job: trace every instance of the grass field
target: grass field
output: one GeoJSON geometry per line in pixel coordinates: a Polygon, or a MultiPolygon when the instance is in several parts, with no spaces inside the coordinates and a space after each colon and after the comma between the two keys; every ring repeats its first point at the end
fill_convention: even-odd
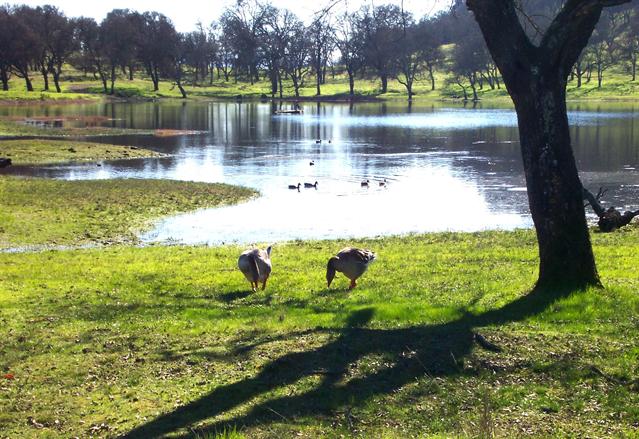
{"type": "Polygon", "coordinates": [[[226,185],[164,180],[109,180],[69,181],[0,177],[0,248],[28,246],[73,245],[92,243],[137,242],[137,232],[148,226],[152,220],[169,214],[202,208],[234,203],[255,196],[254,190],[226,185]]]}
{"type": "Polygon", "coordinates": [[[495,436],[636,437],[639,432],[639,294],[639,228],[611,234],[594,234],[595,251],[606,289],[575,292],[554,302],[549,294],[526,295],[536,276],[536,249],[533,231],[439,234],[347,242],[376,250],[379,259],[360,281],[357,289],[349,293],[343,277],[327,291],[324,276],[327,258],[348,243],[333,241],[276,244],[273,251],[274,270],[266,291],[253,294],[235,267],[240,248],[170,247],[95,249],[0,255],[0,374],[0,437],[112,437],[127,433],[129,437],[184,436],[207,437],[484,437],[495,436]],[[474,341],[476,332],[501,349],[499,353],[474,341]]]}
{"type": "MultiPolygon", "coordinates": [[[[104,98],[100,82],[81,75],[70,69],[63,78],[61,94],[41,91],[43,86],[41,79],[37,75],[33,76],[35,91],[28,94],[19,78],[14,78],[11,82],[11,90],[7,92],[0,91],[0,102],[10,103],[29,102],[94,100],[104,98]]],[[[595,77],[587,83],[585,79],[582,87],[576,88],[576,80],[568,83],[568,99],[577,100],[597,100],[634,99],[639,98],[639,87],[625,70],[617,66],[605,72],[603,86],[598,89],[595,77]]],[[[212,85],[208,80],[195,85],[188,83],[185,87],[190,99],[234,98],[239,95],[245,98],[259,98],[262,94],[270,96],[270,86],[268,81],[264,80],[255,83],[228,81],[216,78],[212,85]]],[[[133,81],[121,77],[116,83],[115,98],[130,99],[177,99],[181,97],[179,90],[170,81],[161,81],[159,91],[154,91],[150,80],[137,76],[133,81]]],[[[415,99],[422,100],[460,99],[464,94],[459,86],[448,82],[449,75],[441,71],[436,73],[436,89],[432,91],[429,79],[425,77],[418,78],[414,87],[415,99]]],[[[357,78],[355,86],[356,96],[360,98],[406,99],[406,88],[394,79],[389,80],[388,93],[381,94],[379,79],[372,78],[357,78]]],[[[335,76],[328,74],[326,83],[322,87],[322,97],[327,98],[348,98],[348,79],[343,73],[335,76]]],[[[504,85],[493,90],[487,85],[477,93],[482,101],[511,102],[504,85]]],[[[313,98],[316,94],[315,81],[313,76],[308,76],[300,92],[302,98],[313,98]]],[[[290,81],[284,81],[284,98],[294,97],[294,90],[290,81]]],[[[472,98],[470,87],[468,92],[472,98]]]]}
{"type": "Polygon", "coordinates": [[[72,162],[79,162],[142,158],[161,157],[162,154],[146,149],[135,147],[71,140],[29,139],[0,141],[0,157],[11,158],[13,165],[25,165],[50,164],[72,162]]]}

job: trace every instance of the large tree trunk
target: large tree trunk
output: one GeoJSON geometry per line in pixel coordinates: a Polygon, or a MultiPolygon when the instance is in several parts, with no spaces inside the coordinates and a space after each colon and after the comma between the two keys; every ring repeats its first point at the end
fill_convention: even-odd
{"type": "Polygon", "coordinates": [[[468,6],[473,12],[515,105],[518,118],[520,140],[530,208],[538,239],[540,263],[537,288],[543,289],[560,286],[564,288],[581,288],[592,285],[600,285],[587,226],[582,198],[583,192],[571,146],[565,99],[567,79],[572,68],[591,35],[604,7],[627,2],[627,0],[566,0],[538,45],[533,45],[521,26],[513,0],[466,0],[468,6]]]}
{"type": "Polygon", "coordinates": [[[566,284],[573,286],[598,285],[599,281],[591,245],[583,204],[583,192],[571,146],[565,100],[565,86],[557,82],[555,72],[547,71],[539,75],[531,76],[529,83],[529,93],[513,97],[518,117],[522,155],[524,163],[530,208],[538,239],[540,260],[538,286],[542,287],[566,284]]]}
{"type": "Polygon", "coordinates": [[[8,73],[6,68],[0,68],[0,80],[2,83],[2,90],[4,91],[8,91],[9,89],[9,80],[8,73]]]}
{"type": "Polygon", "coordinates": [[[181,82],[181,78],[176,81],[176,84],[181,94],[183,100],[187,98],[187,94],[181,82]]]}
{"type": "Polygon", "coordinates": [[[56,90],[57,93],[61,93],[60,78],[60,69],[52,71],[54,83],[56,90]]]}
{"type": "Polygon", "coordinates": [[[44,87],[44,91],[49,91],[49,85],[48,72],[46,68],[42,68],[41,70],[42,78],[43,76],[44,87]]]}
{"type": "Polygon", "coordinates": [[[435,81],[433,67],[430,65],[428,65],[427,68],[429,74],[429,78],[431,83],[431,90],[434,91],[435,89],[435,81]]]}
{"type": "Polygon", "coordinates": [[[116,78],[116,66],[114,65],[112,65],[110,75],[111,75],[110,80],[110,94],[113,95],[114,95],[114,86],[116,78]]]}
{"type": "Polygon", "coordinates": [[[349,94],[352,98],[354,95],[354,72],[353,72],[350,70],[348,70],[349,88],[349,94]]]}
{"type": "Polygon", "coordinates": [[[388,77],[386,74],[382,74],[383,75],[380,75],[381,83],[382,87],[381,90],[382,93],[386,93],[387,91],[388,81],[388,77]]]}
{"type": "Polygon", "coordinates": [[[28,74],[26,74],[25,73],[24,78],[26,85],[26,87],[28,92],[32,92],[34,91],[32,83],[30,78],[28,74]]]}

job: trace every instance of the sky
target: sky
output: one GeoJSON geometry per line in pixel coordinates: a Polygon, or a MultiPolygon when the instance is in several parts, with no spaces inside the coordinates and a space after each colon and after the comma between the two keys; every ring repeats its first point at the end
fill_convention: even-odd
{"type": "MultiPolygon", "coordinates": [[[[162,13],[172,20],[178,31],[184,32],[193,30],[198,20],[207,25],[219,17],[225,8],[234,4],[237,0],[168,0],[104,0],[100,1],[90,0],[51,0],[47,1],[31,0],[9,1],[10,4],[26,4],[32,6],[51,4],[56,6],[71,17],[86,16],[95,18],[98,22],[104,18],[108,12],[114,9],[130,9],[142,12],[152,10],[162,13]]],[[[332,3],[331,0],[271,0],[270,3],[279,8],[285,8],[290,10],[306,21],[312,18],[314,12],[332,3]]],[[[438,10],[445,6],[448,0],[404,0],[404,8],[414,13],[417,18],[438,10]]],[[[401,0],[343,0],[338,7],[342,10],[356,10],[363,4],[381,5],[387,3],[400,4],[401,0]]]]}

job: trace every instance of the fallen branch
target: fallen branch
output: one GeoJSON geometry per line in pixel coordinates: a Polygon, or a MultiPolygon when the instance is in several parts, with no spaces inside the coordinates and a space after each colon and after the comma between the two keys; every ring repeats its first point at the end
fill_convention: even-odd
{"type": "Polygon", "coordinates": [[[636,217],[639,216],[639,210],[635,211],[627,211],[622,214],[620,211],[613,207],[606,209],[601,205],[600,201],[601,197],[608,191],[600,188],[596,196],[583,187],[583,197],[587,202],[585,206],[591,206],[596,215],[599,217],[598,224],[600,231],[605,232],[611,232],[627,225],[636,217]]]}

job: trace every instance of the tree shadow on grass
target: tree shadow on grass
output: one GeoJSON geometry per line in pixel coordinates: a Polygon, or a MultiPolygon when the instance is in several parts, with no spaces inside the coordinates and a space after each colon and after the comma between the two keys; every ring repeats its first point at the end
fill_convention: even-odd
{"type": "Polygon", "coordinates": [[[219,300],[225,303],[231,303],[237,300],[243,299],[248,297],[255,293],[249,290],[244,290],[240,291],[236,291],[223,294],[218,296],[219,300]]]}
{"type": "Polygon", "coordinates": [[[310,351],[289,353],[268,363],[256,376],[217,388],[206,395],[138,427],[123,436],[129,438],[141,438],[156,437],[175,432],[211,418],[224,415],[235,408],[264,394],[311,376],[321,376],[321,382],[312,389],[300,394],[273,397],[267,401],[257,403],[245,413],[208,426],[211,431],[220,431],[227,425],[252,426],[326,413],[342,407],[358,405],[375,396],[389,394],[424,374],[436,377],[456,376],[462,373],[458,362],[471,353],[475,338],[473,328],[489,325],[496,325],[519,321],[542,312],[557,299],[569,295],[571,290],[551,291],[536,290],[498,309],[475,315],[468,313],[456,320],[442,324],[396,329],[371,329],[363,327],[374,317],[374,308],[365,308],[351,314],[345,327],[335,339],[310,351]],[[392,366],[347,380],[349,367],[369,354],[383,354],[398,359],[392,366]]]}

